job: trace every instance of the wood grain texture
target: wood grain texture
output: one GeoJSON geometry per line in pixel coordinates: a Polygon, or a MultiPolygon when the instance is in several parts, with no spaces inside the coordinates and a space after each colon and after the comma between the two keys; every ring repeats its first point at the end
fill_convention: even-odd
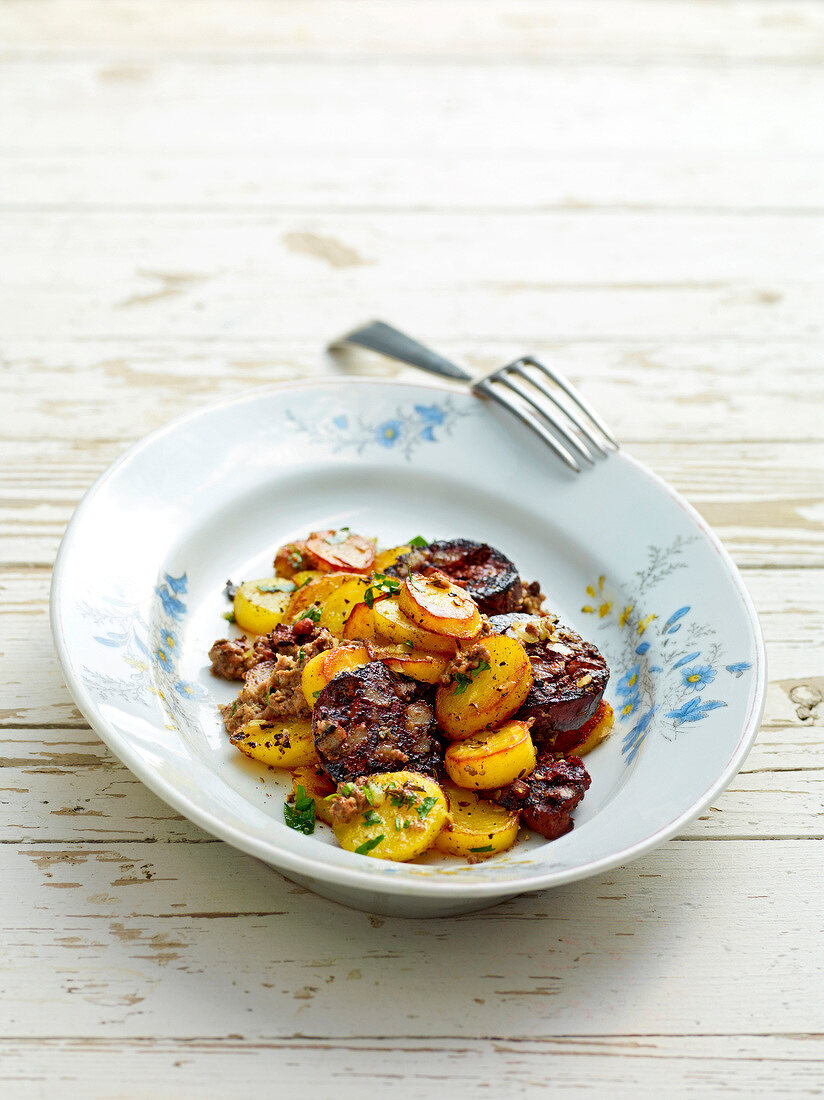
{"type": "Polygon", "coordinates": [[[297,5],[287,0],[183,0],[172,8],[134,0],[83,0],[46,6],[36,0],[19,0],[3,9],[0,37],[11,56],[29,51],[48,58],[53,52],[134,50],[153,54],[174,53],[329,56],[353,55],[378,65],[386,58],[477,58],[491,64],[531,59],[566,64],[596,59],[602,63],[651,62],[670,65],[686,58],[693,63],[780,62],[797,63],[818,60],[824,51],[824,18],[817,5],[794,0],[742,4],[729,0],[713,3],[710,18],[703,6],[681,0],[658,4],[645,0],[592,0],[585,4],[564,0],[548,5],[538,0],[521,0],[505,5],[489,0],[467,4],[462,0],[398,0],[387,19],[384,5],[372,1],[341,4],[333,0],[313,0],[297,5]]]}
{"type": "Polygon", "coordinates": [[[668,1096],[716,1098],[734,1088],[740,1095],[785,1098],[820,1094],[822,1081],[822,1036],[811,1034],[768,1036],[757,1034],[729,1036],[562,1036],[539,1040],[497,1039],[311,1040],[244,1040],[238,1037],[173,1040],[60,1039],[0,1041],[0,1078],[23,1100],[36,1097],[54,1080],[92,1100],[108,1100],[122,1091],[123,1081],[137,1080],[155,1100],[199,1100],[219,1080],[222,1095],[233,1099],[268,1093],[274,1076],[284,1093],[333,1086],[346,1096],[371,1088],[387,1098],[430,1095],[434,1088],[485,1090],[498,1097],[566,1096],[595,1095],[601,1087],[618,1100],[634,1100],[639,1095],[655,1094],[664,1078],[668,1096]]]}
{"type": "Polygon", "coordinates": [[[174,1098],[304,1093],[337,1094],[633,1097],[808,1096],[824,1095],[821,851],[824,828],[824,342],[821,324],[824,241],[824,8],[804,0],[511,0],[302,0],[15,0],[0,7],[0,167],[0,877],[0,1092],[11,1097],[174,1098]],[[245,388],[338,369],[318,355],[321,342],[366,316],[383,315],[482,372],[531,349],[554,361],[602,409],[629,450],[678,487],[718,531],[741,567],[764,624],[770,676],[764,727],[739,776],[679,838],[623,869],[470,916],[430,922],[371,918],[319,899],[197,829],[152,795],[101,744],[70,700],[50,644],[47,603],[50,570],[62,531],[83,491],[129,444],[170,418],[245,388]]]}
{"type": "Polygon", "coordinates": [[[32,900],[26,912],[6,893],[0,901],[4,931],[4,1034],[15,1038],[39,1029],[46,1011],[51,1036],[96,1036],[104,1021],[108,1037],[225,1036],[230,1029],[246,1038],[327,1037],[533,1038],[573,1034],[735,1034],[759,1032],[767,1019],[773,1032],[822,1032],[821,959],[808,945],[822,931],[817,881],[805,871],[819,846],[816,841],[673,842],[626,868],[458,919],[421,921],[377,918],[316,898],[256,861],[221,844],[0,845],[1,872],[32,900]],[[42,961],[36,996],[32,996],[30,959],[42,961]],[[387,986],[404,985],[402,1003],[387,1002],[387,986]],[[501,952],[502,927],[510,930],[505,958],[501,952]],[[771,943],[769,958],[757,948],[771,943]],[[348,1000],[358,1011],[341,1011],[348,1000]]]}

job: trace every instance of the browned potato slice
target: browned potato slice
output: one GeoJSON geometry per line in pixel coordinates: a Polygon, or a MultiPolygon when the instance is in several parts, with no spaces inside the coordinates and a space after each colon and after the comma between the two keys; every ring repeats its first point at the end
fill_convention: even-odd
{"type": "Polygon", "coordinates": [[[353,609],[363,600],[365,593],[371,584],[368,577],[358,577],[347,581],[332,592],[323,603],[319,622],[321,626],[327,629],[336,637],[340,638],[344,636],[344,626],[353,609]]]}
{"type": "Polygon", "coordinates": [[[371,608],[364,602],[355,605],[345,622],[343,630],[343,637],[348,640],[359,640],[369,642],[376,641],[379,637],[373,608],[371,608]]]}
{"type": "Polygon", "coordinates": [[[316,699],[320,692],[333,677],[343,670],[357,668],[369,663],[371,659],[367,650],[362,644],[338,647],[318,653],[307,662],[303,669],[301,685],[304,696],[309,707],[313,708],[316,699]]]}
{"type": "Polygon", "coordinates": [[[373,570],[378,573],[383,573],[389,566],[394,565],[397,560],[412,549],[410,545],[404,545],[383,550],[376,555],[373,570]]]}
{"type": "Polygon", "coordinates": [[[376,541],[351,532],[347,527],[339,531],[328,531],[313,533],[306,541],[306,548],[308,555],[316,560],[320,569],[366,573],[372,568],[375,558],[376,541]]]}
{"type": "MultiPolygon", "coordinates": [[[[357,782],[369,799],[363,807],[347,820],[333,819],[333,828],[340,845],[349,851],[387,860],[408,861],[432,847],[447,819],[446,801],[439,786],[432,778],[408,771],[375,774],[357,782]]],[[[348,785],[342,783],[338,789],[343,792],[348,785]]]]}
{"type": "Polygon", "coordinates": [[[319,617],[322,606],[337,589],[348,581],[359,579],[357,574],[339,572],[324,574],[297,589],[292,595],[285,610],[283,621],[287,623],[292,623],[304,615],[311,609],[315,608],[319,617]]]}
{"type": "Polygon", "coordinates": [[[311,718],[289,718],[266,723],[255,720],[248,723],[231,738],[233,745],[246,755],[267,766],[289,768],[320,763],[314,745],[311,718]]]}
{"type": "Polygon", "coordinates": [[[479,667],[440,686],[436,694],[436,717],[440,726],[451,740],[467,738],[482,730],[495,728],[514,714],[525,700],[532,682],[532,667],[524,647],[515,639],[501,635],[493,635],[482,640],[489,657],[479,667]]]}
{"type": "Polygon", "coordinates": [[[590,720],[577,730],[561,731],[554,736],[544,738],[543,747],[556,754],[583,756],[590,752],[604,741],[611,733],[614,723],[614,711],[610,704],[602,700],[596,712],[590,720]]]}
{"type": "Polygon", "coordinates": [[[503,725],[500,729],[452,743],[447,749],[444,758],[444,767],[451,780],[460,787],[482,790],[490,790],[502,787],[528,774],[534,769],[536,761],[536,751],[531,739],[527,723],[514,720],[503,725]]]}
{"type": "Polygon", "coordinates": [[[435,846],[440,851],[470,859],[485,858],[508,849],[515,843],[519,829],[519,814],[482,799],[473,792],[442,782],[441,787],[446,798],[450,820],[436,839],[435,846]]]}
{"type": "Polygon", "coordinates": [[[374,613],[376,630],[383,640],[399,644],[411,643],[411,649],[440,653],[455,654],[457,647],[456,639],[426,630],[408,618],[400,608],[396,597],[389,597],[375,602],[373,609],[374,613]]]}
{"type": "Polygon", "coordinates": [[[446,671],[450,658],[444,654],[416,652],[406,645],[389,647],[373,648],[374,658],[383,662],[393,671],[424,683],[438,684],[446,671]]]}
{"type": "Polygon", "coordinates": [[[236,624],[241,630],[257,634],[269,633],[282,621],[285,610],[296,587],[295,582],[282,578],[263,578],[242,583],[237,589],[233,603],[233,608],[236,624]]]}
{"type": "Polygon", "coordinates": [[[440,635],[464,639],[472,638],[479,632],[481,625],[480,612],[471,596],[442,572],[436,571],[429,575],[413,572],[404,582],[398,592],[399,607],[412,621],[427,630],[440,635]]]}

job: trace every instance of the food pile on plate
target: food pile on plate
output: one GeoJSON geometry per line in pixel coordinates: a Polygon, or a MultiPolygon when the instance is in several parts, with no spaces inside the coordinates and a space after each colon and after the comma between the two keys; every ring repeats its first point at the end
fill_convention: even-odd
{"type": "Polygon", "coordinates": [[[330,826],[343,849],[382,859],[408,862],[432,848],[474,861],[505,851],[515,844],[521,825],[553,840],[573,828],[572,813],[591,784],[581,758],[606,739],[613,725],[613,710],[603,697],[610,671],[596,647],[565,628],[545,609],[539,583],[524,584],[513,562],[488,544],[462,539],[429,542],[421,538],[379,552],[375,541],[345,529],[315,532],[276,551],[273,577],[226,585],[234,609],[226,615],[245,634],[216,641],[209,652],[214,674],[244,684],[234,702],[220,709],[231,741],[242,753],[263,764],[292,771],[292,793],[283,811],[287,826],[311,834],[317,818],[330,826]]]}

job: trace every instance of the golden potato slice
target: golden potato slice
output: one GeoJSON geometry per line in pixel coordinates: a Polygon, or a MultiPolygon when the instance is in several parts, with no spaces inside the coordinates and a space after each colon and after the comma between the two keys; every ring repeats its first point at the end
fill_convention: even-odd
{"type": "Polygon", "coordinates": [[[410,647],[403,645],[373,648],[374,659],[382,661],[393,671],[424,683],[439,684],[451,659],[444,654],[416,652],[410,647]]]}
{"type": "Polygon", "coordinates": [[[608,702],[602,701],[595,715],[582,727],[576,731],[565,731],[549,742],[550,751],[567,755],[583,756],[590,752],[604,741],[612,731],[614,723],[614,710],[608,702]]]}
{"type": "Polygon", "coordinates": [[[447,801],[449,820],[435,842],[435,847],[441,851],[466,858],[485,858],[508,849],[515,843],[519,829],[519,815],[515,812],[481,799],[474,792],[446,784],[440,784],[447,801]]]}
{"type": "Polygon", "coordinates": [[[429,575],[414,573],[408,577],[398,591],[398,603],[402,612],[416,624],[433,633],[464,639],[471,638],[478,634],[481,627],[480,613],[472,597],[440,571],[436,571],[429,575]]]}
{"type": "Polygon", "coordinates": [[[319,619],[322,607],[328,598],[340,587],[348,581],[359,578],[356,573],[323,573],[317,578],[295,590],[290,599],[284,614],[284,622],[291,623],[304,616],[309,612],[317,615],[316,622],[319,619]]]}
{"type": "Polygon", "coordinates": [[[343,637],[347,640],[356,640],[372,642],[378,639],[374,610],[364,602],[355,605],[345,622],[343,630],[343,637]]]}
{"type": "Polygon", "coordinates": [[[264,578],[258,580],[246,581],[238,587],[233,603],[235,621],[240,629],[257,634],[269,633],[282,621],[287,606],[296,587],[293,581],[281,578],[264,578]]]}
{"type": "Polygon", "coordinates": [[[366,591],[370,586],[370,579],[366,577],[358,577],[347,581],[332,592],[324,602],[321,608],[319,624],[329,630],[334,636],[339,638],[343,637],[344,626],[355,606],[362,602],[366,591]]]}
{"type": "Polygon", "coordinates": [[[231,738],[233,744],[246,755],[259,762],[273,767],[290,768],[319,763],[313,740],[311,720],[306,718],[290,718],[267,723],[256,720],[249,722],[231,738]]]}
{"type": "Polygon", "coordinates": [[[525,649],[516,639],[501,635],[493,635],[483,639],[483,645],[490,657],[477,668],[460,675],[439,687],[436,694],[436,719],[449,738],[458,739],[469,737],[482,730],[495,728],[516,712],[527,696],[533,679],[532,667],[525,649]]]}
{"type": "Polygon", "coordinates": [[[375,560],[376,541],[351,532],[348,527],[337,531],[314,532],[305,542],[307,555],[316,560],[320,569],[346,572],[365,573],[370,571],[375,560]]]}
{"type": "Polygon", "coordinates": [[[513,719],[498,729],[485,734],[454,742],[447,748],[444,757],[444,767],[451,780],[460,787],[481,790],[488,790],[504,786],[528,774],[534,769],[536,761],[536,750],[531,738],[527,723],[513,719]]]}
{"type": "Polygon", "coordinates": [[[410,643],[412,649],[453,655],[457,649],[456,639],[426,630],[408,618],[400,608],[396,597],[388,597],[375,602],[373,607],[375,626],[379,636],[384,640],[398,644],[410,643]]]}
{"type": "Polygon", "coordinates": [[[297,589],[312,581],[316,580],[325,575],[324,573],[318,570],[303,570],[294,574],[291,578],[297,589]]]}
{"type": "Polygon", "coordinates": [[[342,671],[360,667],[371,662],[371,658],[367,649],[362,644],[338,647],[316,654],[305,665],[302,674],[301,687],[308,706],[312,709],[319,693],[333,677],[342,671]]]}
{"type": "Polygon", "coordinates": [[[315,802],[316,817],[327,824],[331,825],[331,820],[329,812],[329,804],[326,800],[335,790],[335,785],[319,767],[309,766],[292,769],[292,783],[293,791],[297,792],[297,787],[302,786],[306,792],[315,802]]]}
{"type": "Polygon", "coordinates": [[[394,565],[399,558],[411,550],[411,545],[404,545],[382,550],[376,555],[373,567],[374,572],[384,572],[389,566],[394,565]]]}
{"type": "Polygon", "coordinates": [[[447,804],[441,789],[433,779],[414,772],[402,771],[373,775],[355,784],[342,784],[338,789],[345,798],[347,790],[357,786],[366,796],[361,807],[349,821],[335,820],[333,809],[333,828],[340,845],[349,851],[382,859],[404,862],[413,859],[431,847],[447,820],[447,804]]]}

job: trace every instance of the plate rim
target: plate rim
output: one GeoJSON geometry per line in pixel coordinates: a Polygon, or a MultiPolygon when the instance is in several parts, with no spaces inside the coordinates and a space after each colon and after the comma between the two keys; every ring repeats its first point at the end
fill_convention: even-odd
{"type": "Polygon", "coordinates": [[[124,737],[95,712],[96,704],[76,672],[65,638],[60,603],[63,596],[63,575],[71,544],[95,496],[116,475],[120,468],[157,440],[193,420],[246,401],[258,394],[320,388],[360,386],[421,389],[470,397],[467,388],[458,384],[366,376],[349,377],[327,374],[316,377],[263,384],[214,401],[173,418],[133,443],[94,480],[78,503],[63,534],[52,571],[49,602],[51,632],[60,665],[73,700],[92,729],[126,768],[168,805],[208,833],[279,870],[344,887],[397,896],[465,899],[503,897],[529,893],[587,878],[636,859],[673,837],[682,827],[694,820],[737,775],[759,732],[766,701],[767,671],[766,650],[757,612],[739,570],[719,538],[694,507],[664,479],[623,448],[608,458],[627,462],[662,491],[684,512],[717,553],[744,609],[754,645],[754,687],[751,703],[735,746],[716,780],[684,811],[640,841],[611,854],[562,870],[547,870],[541,874],[490,881],[457,881],[434,875],[405,880],[391,874],[382,877],[356,868],[332,866],[319,859],[277,847],[274,862],[270,846],[227,824],[209,810],[203,809],[146,765],[124,737]]]}

